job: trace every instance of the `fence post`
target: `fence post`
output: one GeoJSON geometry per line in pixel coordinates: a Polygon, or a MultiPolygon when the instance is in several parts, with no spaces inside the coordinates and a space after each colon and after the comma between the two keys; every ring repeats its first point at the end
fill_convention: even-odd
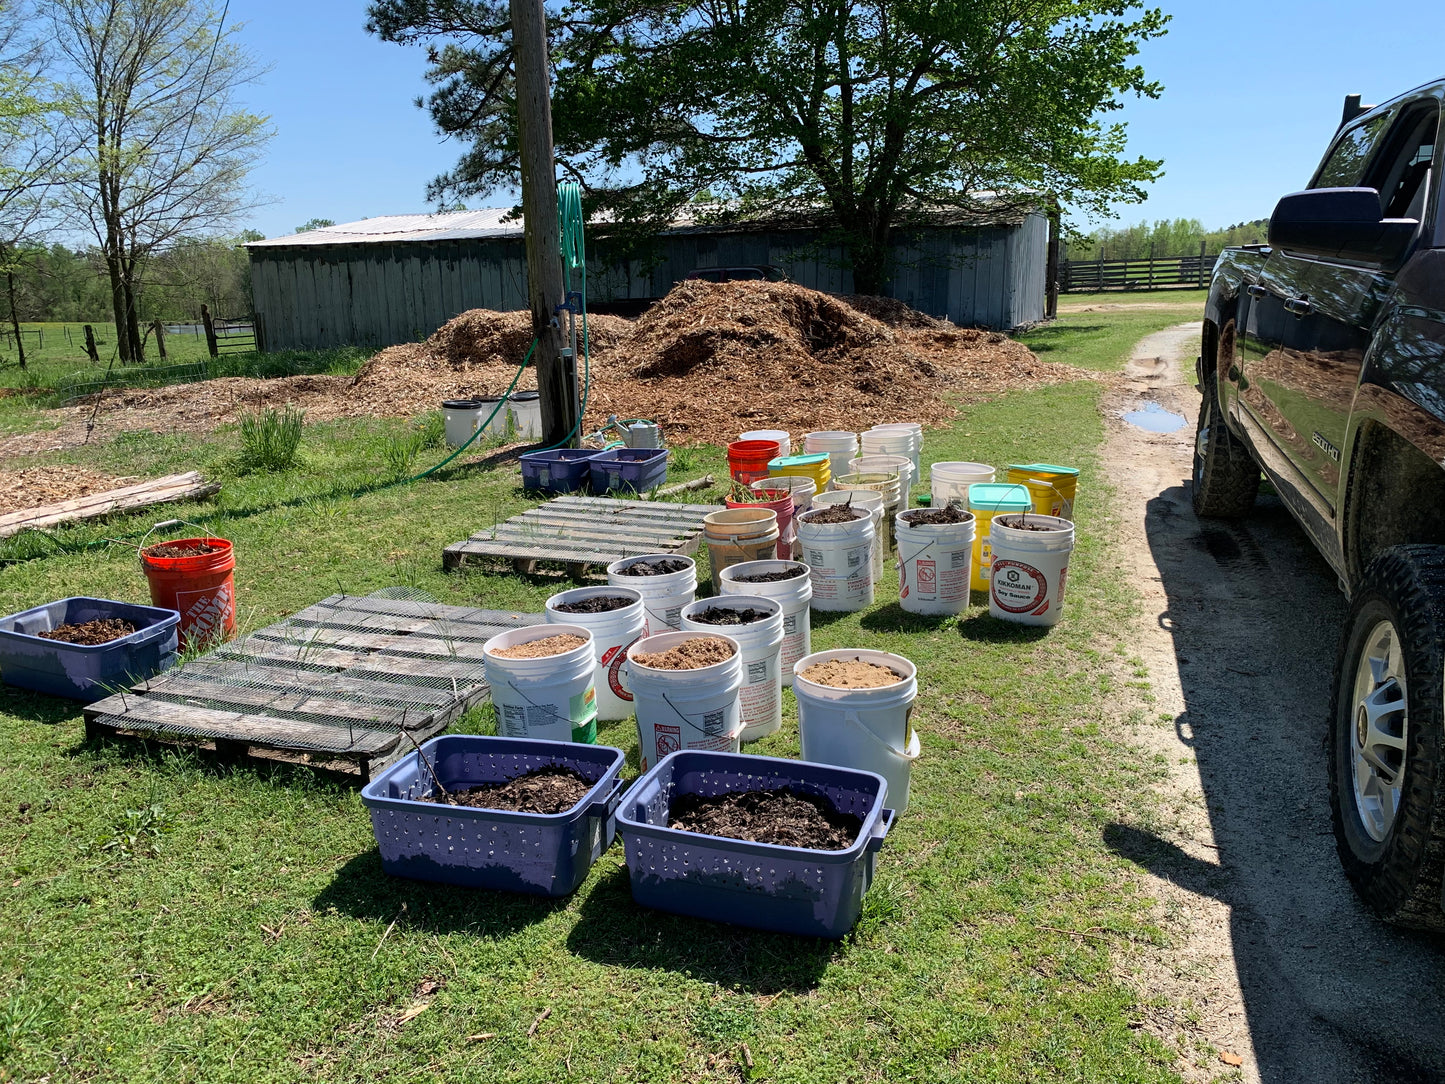
{"type": "Polygon", "coordinates": [[[163,361],[168,360],[168,355],[165,340],[165,330],[162,321],[157,318],[153,323],[153,328],[159,356],[163,361]]]}
{"type": "Polygon", "coordinates": [[[1202,288],[1205,284],[1204,266],[1206,247],[1207,241],[1201,241],[1200,248],[1198,274],[1198,286],[1202,288]]]}
{"type": "Polygon", "coordinates": [[[99,355],[92,325],[86,324],[83,327],[85,338],[85,346],[86,352],[92,363],[99,363],[99,355]]]}
{"type": "Polygon", "coordinates": [[[212,359],[218,357],[218,346],[213,321],[207,305],[201,304],[201,313],[209,355],[212,359]]]}
{"type": "Polygon", "coordinates": [[[1152,291],[1154,287],[1154,273],[1155,243],[1151,241],[1149,252],[1148,277],[1148,289],[1152,291]]]}

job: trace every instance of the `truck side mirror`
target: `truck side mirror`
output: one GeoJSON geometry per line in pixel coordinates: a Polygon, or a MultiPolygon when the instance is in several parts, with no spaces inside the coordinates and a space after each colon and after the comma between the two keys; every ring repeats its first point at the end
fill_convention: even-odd
{"type": "Polygon", "coordinates": [[[1372,188],[1322,188],[1288,194],[1280,200],[1270,220],[1268,239],[1271,246],[1292,254],[1341,259],[1393,267],[1398,264],[1420,227],[1416,219],[1386,219],[1382,217],[1380,193],[1372,188]]]}

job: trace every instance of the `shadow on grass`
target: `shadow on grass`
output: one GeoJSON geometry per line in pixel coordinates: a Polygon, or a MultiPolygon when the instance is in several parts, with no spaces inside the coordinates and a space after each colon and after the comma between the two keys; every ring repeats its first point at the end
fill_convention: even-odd
{"type": "Polygon", "coordinates": [[[985,611],[960,619],[957,628],[962,639],[983,643],[1034,643],[1049,636],[1050,627],[1017,624],[997,618],[985,611]]]}
{"type": "Polygon", "coordinates": [[[1037,327],[1029,331],[1023,338],[1030,349],[1036,353],[1043,353],[1060,349],[1067,349],[1079,336],[1109,330],[1107,325],[1056,325],[1037,327]]]}
{"type": "Polygon", "coordinates": [[[96,737],[86,738],[66,749],[64,754],[74,759],[88,757],[98,762],[125,762],[157,769],[194,771],[218,779],[248,776],[265,783],[290,790],[303,789],[337,792],[359,790],[365,783],[353,766],[342,767],[342,762],[302,763],[298,755],[270,749],[269,756],[220,752],[201,744],[202,739],[178,734],[170,741],[159,738],[106,733],[96,737]]]}
{"type": "Polygon", "coordinates": [[[947,627],[958,619],[957,615],[921,615],[905,611],[897,601],[868,612],[860,619],[860,627],[871,631],[888,633],[895,632],[913,633],[937,631],[947,627]]]}
{"type": "Polygon", "coordinates": [[[350,859],[337,872],[330,884],[314,897],[313,907],[320,910],[333,909],[358,918],[386,923],[395,920],[398,926],[435,933],[463,933],[492,938],[505,937],[526,929],[567,907],[568,900],[410,880],[384,874],[379,853],[374,849],[350,859]]]}
{"type": "Polygon", "coordinates": [[[826,611],[811,609],[809,619],[811,629],[826,628],[836,623],[855,616],[858,611],[826,611]]]}
{"type": "Polygon", "coordinates": [[[7,686],[0,689],[0,713],[48,725],[55,725],[79,716],[82,706],[80,702],[7,686]]]}
{"type": "MultiPolygon", "coordinates": [[[[666,970],[740,991],[766,995],[784,992],[807,992],[817,987],[830,963],[846,950],[844,943],[744,929],[639,907],[632,900],[628,873],[624,867],[611,865],[594,884],[579,908],[581,916],[566,941],[570,951],[595,963],[645,971],[666,970]]],[[[739,897],[739,906],[746,906],[745,898],[739,897]]]]}

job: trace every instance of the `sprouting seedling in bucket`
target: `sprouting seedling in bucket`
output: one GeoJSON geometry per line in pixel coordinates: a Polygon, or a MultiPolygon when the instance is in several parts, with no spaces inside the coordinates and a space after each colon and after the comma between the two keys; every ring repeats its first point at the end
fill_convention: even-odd
{"type": "Polygon", "coordinates": [[[405,729],[405,711],[398,731],[413,745],[422,764],[430,775],[437,792],[446,803],[454,805],[459,804],[456,799],[441,780],[432,763],[410,732],[405,729]]]}

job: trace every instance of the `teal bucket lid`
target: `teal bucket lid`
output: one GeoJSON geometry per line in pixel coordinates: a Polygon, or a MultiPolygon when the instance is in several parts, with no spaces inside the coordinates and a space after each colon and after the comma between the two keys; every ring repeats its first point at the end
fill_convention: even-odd
{"type": "Polygon", "coordinates": [[[999,483],[977,483],[968,486],[968,503],[970,510],[978,510],[998,512],[1024,512],[1030,510],[1033,504],[1032,496],[1022,485],[999,483]]]}
{"type": "Polygon", "coordinates": [[[1010,464],[1008,470],[1024,470],[1044,473],[1076,476],[1080,473],[1078,468],[1069,467],[1043,463],[1034,463],[1030,464],[1010,464]]]}
{"type": "Polygon", "coordinates": [[[804,454],[771,460],[768,464],[769,470],[782,469],[792,466],[813,466],[830,459],[829,453],[820,453],[804,454]]]}

